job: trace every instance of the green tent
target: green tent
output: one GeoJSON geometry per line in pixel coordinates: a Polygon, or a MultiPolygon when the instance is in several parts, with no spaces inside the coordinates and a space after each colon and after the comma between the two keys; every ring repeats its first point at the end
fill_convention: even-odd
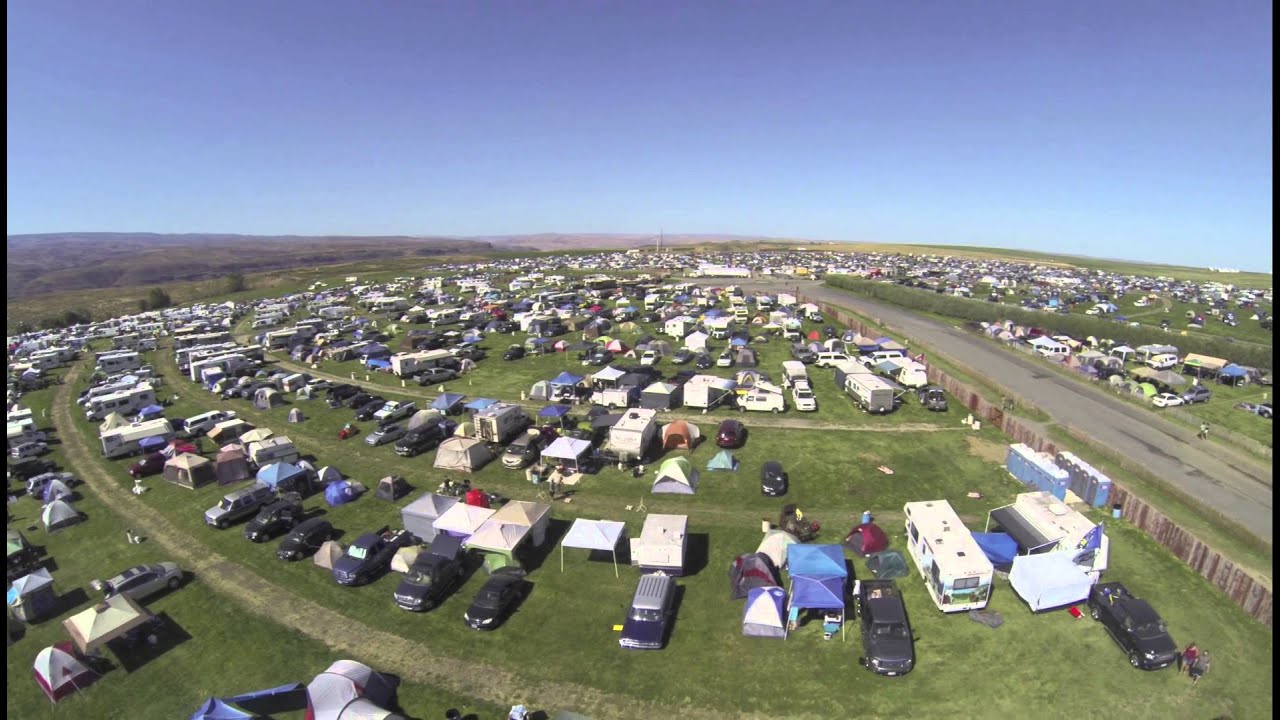
{"type": "Polygon", "coordinates": [[[708,471],[715,470],[737,471],[738,462],[730,451],[726,449],[722,449],[708,461],[706,468],[708,471]]]}
{"type": "Polygon", "coordinates": [[[657,477],[652,486],[652,492],[659,493],[694,494],[698,483],[698,472],[693,469],[689,460],[684,457],[674,457],[664,461],[657,472],[657,477]]]}
{"type": "Polygon", "coordinates": [[[1157,391],[1154,385],[1150,383],[1140,383],[1137,387],[1139,393],[1148,398],[1153,397],[1157,392],[1157,391]]]}

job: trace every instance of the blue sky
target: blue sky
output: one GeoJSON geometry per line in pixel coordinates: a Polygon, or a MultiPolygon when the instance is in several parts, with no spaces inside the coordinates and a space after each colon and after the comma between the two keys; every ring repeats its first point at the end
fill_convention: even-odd
{"type": "Polygon", "coordinates": [[[816,239],[984,245],[1270,271],[1272,222],[1272,8],[1268,2],[852,2],[325,2],[314,0],[187,2],[15,0],[8,7],[8,232],[105,231],[468,235],[551,232],[732,233],[816,239]]]}

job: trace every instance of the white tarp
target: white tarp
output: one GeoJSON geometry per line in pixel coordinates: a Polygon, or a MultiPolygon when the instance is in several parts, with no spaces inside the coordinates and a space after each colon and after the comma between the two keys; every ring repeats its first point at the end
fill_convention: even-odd
{"type": "Polygon", "coordinates": [[[564,548],[610,551],[613,555],[615,572],[617,576],[616,550],[619,542],[626,532],[626,525],[620,521],[593,520],[577,518],[561,542],[561,571],[563,572],[564,548]]]}

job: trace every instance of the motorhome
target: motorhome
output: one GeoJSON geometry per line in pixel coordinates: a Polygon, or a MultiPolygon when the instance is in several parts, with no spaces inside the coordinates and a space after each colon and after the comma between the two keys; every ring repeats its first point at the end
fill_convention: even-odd
{"type": "Polygon", "coordinates": [[[126,351],[122,352],[102,355],[98,357],[95,371],[110,374],[115,373],[126,372],[137,369],[142,365],[141,358],[137,352],[126,351]]]}
{"type": "Polygon", "coordinates": [[[113,429],[100,434],[103,455],[107,458],[115,458],[137,453],[141,451],[139,444],[142,440],[152,437],[159,437],[167,441],[174,439],[175,433],[170,422],[162,418],[153,420],[137,423],[113,429]]]}
{"type": "Polygon", "coordinates": [[[442,308],[429,311],[428,315],[430,323],[432,327],[439,327],[444,325],[453,324],[460,322],[461,311],[457,308],[442,308]]]}
{"type": "Polygon", "coordinates": [[[137,333],[118,334],[112,338],[112,348],[118,350],[132,350],[136,348],[140,337],[137,333]]]}
{"type": "Polygon", "coordinates": [[[208,378],[204,371],[208,369],[215,369],[220,370],[223,376],[233,376],[239,371],[253,366],[252,362],[245,356],[239,353],[234,353],[223,355],[218,355],[192,361],[189,367],[189,375],[191,380],[199,382],[206,382],[208,378]]]}
{"type": "Polygon", "coordinates": [[[87,390],[84,395],[77,400],[79,404],[87,408],[91,402],[104,396],[132,389],[143,381],[140,380],[136,381],[123,381],[107,382],[87,390]]]}
{"type": "Polygon", "coordinates": [[[531,421],[519,405],[508,403],[497,403],[477,413],[474,418],[474,430],[476,439],[489,443],[506,444],[530,425],[531,421]]]}
{"type": "Polygon", "coordinates": [[[944,612],[957,612],[984,608],[988,602],[994,569],[988,558],[948,502],[944,500],[905,503],[904,510],[908,552],[915,564],[935,605],[944,612]]]}
{"type": "Polygon", "coordinates": [[[447,350],[438,349],[415,352],[406,352],[393,354],[390,358],[392,372],[401,377],[410,377],[432,368],[439,367],[443,363],[454,361],[453,355],[447,350]]]}
{"type": "Polygon", "coordinates": [[[253,464],[260,468],[276,462],[295,463],[299,460],[299,453],[291,440],[286,436],[277,436],[249,443],[247,450],[249,459],[253,464]]]}
{"type": "MultiPolygon", "coordinates": [[[[1033,554],[1055,551],[1069,551],[1078,549],[1086,535],[1098,525],[1045,490],[1017,494],[1014,503],[994,509],[988,515],[986,531],[1008,533],[1018,544],[1020,554],[1033,554]]],[[[1109,550],[1109,539],[1103,531],[1100,540],[1100,545],[1081,568],[1097,581],[1108,566],[1109,550]]]]}
{"type": "Polygon", "coordinates": [[[613,453],[622,461],[636,460],[644,458],[658,434],[659,428],[655,409],[629,409],[609,430],[605,445],[605,449],[613,453]]]}
{"type": "Polygon", "coordinates": [[[85,415],[88,421],[100,421],[113,412],[123,415],[128,415],[136,413],[145,407],[156,404],[156,397],[153,387],[148,383],[142,383],[132,388],[96,398],[88,404],[85,415]]]}

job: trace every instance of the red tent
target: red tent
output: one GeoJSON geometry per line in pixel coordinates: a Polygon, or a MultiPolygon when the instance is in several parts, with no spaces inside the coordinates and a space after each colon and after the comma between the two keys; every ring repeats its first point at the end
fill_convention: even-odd
{"type": "Polygon", "coordinates": [[[614,353],[624,353],[628,352],[629,348],[619,340],[615,339],[606,344],[606,349],[614,353]]]}
{"type": "Polygon", "coordinates": [[[855,527],[844,540],[844,546],[856,554],[861,555],[865,557],[884,550],[888,547],[888,538],[884,531],[877,525],[873,523],[865,523],[855,527]]]}
{"type": "Polygon", "coordinates": [[[35,679],[51,701],[56,702],[72,692],[82,689],[98,678],[98,674],[89,669],[74,656],[74,650],[71,642],[60,642],[41,651],[36,658],[33,670],[35,679]]]}
{"type": "Polygon", "coordinates": [[[473,488],[466,493],[465,498],[465,504],[488,509],[490,505],[488,495],[479,489],[473,488]]]}
{"type": "Polygon", "coordinates": [[[820,340],[821,336],[819,332],[815,330],[816,331],[811,331],[808,335],[808,339],[813,341],[820,340]]]}

